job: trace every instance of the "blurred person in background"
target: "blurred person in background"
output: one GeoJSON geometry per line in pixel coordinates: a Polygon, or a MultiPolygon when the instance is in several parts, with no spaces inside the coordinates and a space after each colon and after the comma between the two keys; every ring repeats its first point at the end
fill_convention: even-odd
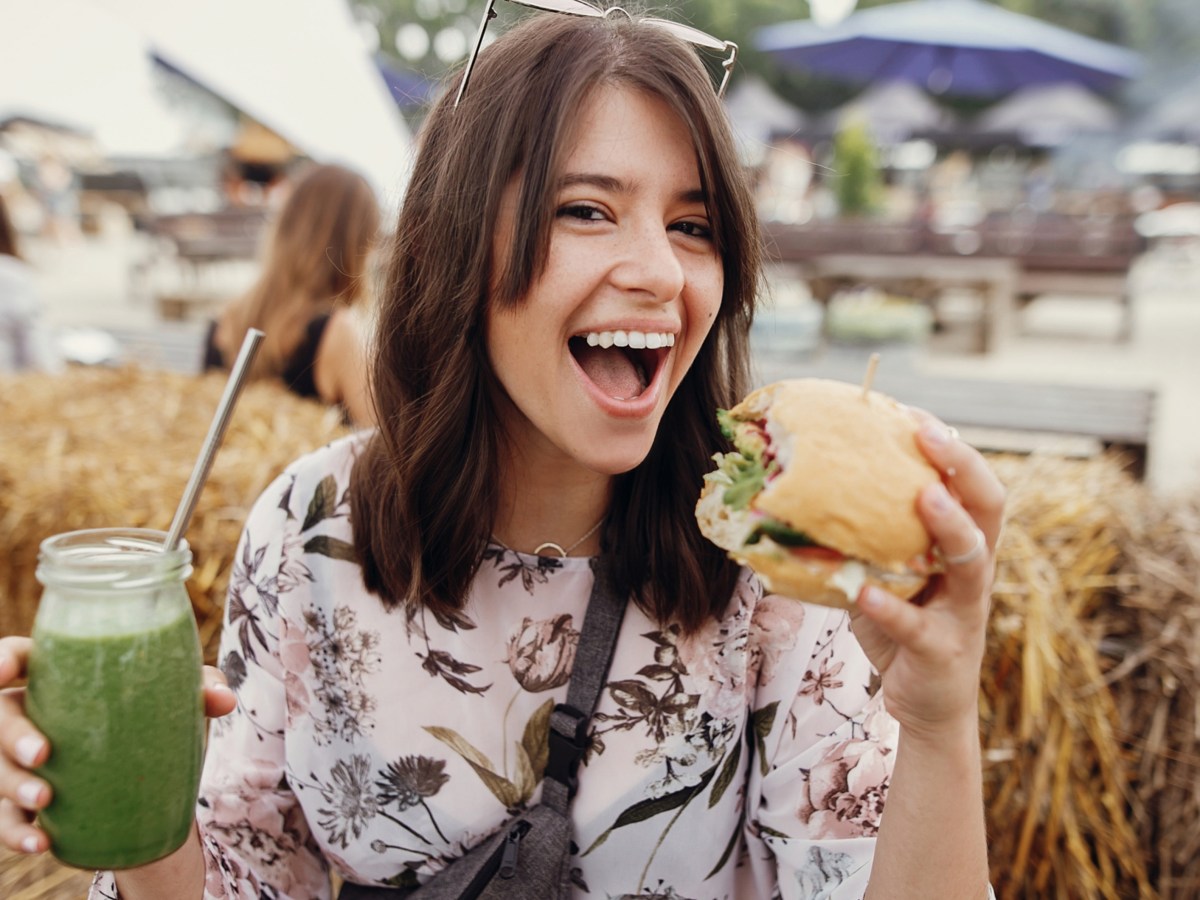
{"type": "Polygon", "coordinates": [[[2,194],[0,194],[0,374],[29,370],[55,370],[59,365],[48,334],[41,324],[41,306],[35,287],[31,271],[19,252],[17,233],[10,217],[2,194]]]}
{"type": "Polygon", "coordinates": [[[75,173],[62,159],[51,153],[46,153],[39,160],[33,172],[33,190],[42,206],[43,212],[42,237],[61,244],[77,239],[80,235],[76,178],[75,173]]]}
{"type": "Polygon", "coordinates": [[[373,190],[363,176],[339,166],[321,165],[302,173],[278,215],[267,243],[260,276],[247,293],[230,302],[210,328],[205,349],[205,369],[230,368],[249,327],[260,329],[266,334],[250,373],[252,378],[279,378],[296,394],[341,407],[349,420],[356,425],[369,425],[373,419],[368,397],[364,334],[358,311],[369,292],[369,261],[380,227],[380,210],[373,190]]]}

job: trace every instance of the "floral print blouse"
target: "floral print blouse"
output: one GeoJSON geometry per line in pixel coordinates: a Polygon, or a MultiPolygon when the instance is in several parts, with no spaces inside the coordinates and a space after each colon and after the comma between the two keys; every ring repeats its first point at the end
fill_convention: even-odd
{"type": "MultiPolygon", "coordinates": [[[[348,479],[363,436],[341,440],[296,462],[267,489],[246,521],[226,607],[219,662],[239,700],[235,713],[212,722],[198,811],[207,868],[206,899],[329,898],[331,872],[363,884],[411,886],[426,880],[540,797],[550,709],[564,698],[593,577],[587,558],[543,559],[490,546],[463,611],[452,617],[384,608],[364,587],[351,548],[348,479]]],[[[841,900],[864,896],[899,729],[867,687],[873,675],[843,612],[768,595],[746,571],[721,618],[690,638],[653,622],[631,604],[627,610],[571,808],[582,880],[576,898],[791,898],[841,900]]],[[[110,873],[96,875],[91,900],[118,896],[110,873]]]]}

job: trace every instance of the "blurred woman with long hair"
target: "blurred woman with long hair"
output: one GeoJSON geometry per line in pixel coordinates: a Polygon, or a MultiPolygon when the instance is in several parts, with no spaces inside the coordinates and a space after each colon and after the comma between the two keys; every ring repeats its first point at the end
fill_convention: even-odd
{"type": "Polygon", "coordinates": [[[361,175],[336,165],[319,165],[307,171],[296,184],[279,214],[266,245],[261,274],[248,292],[228,304],[210,330],[205,357],[205,368],[229,368],[248,328],[258,328],[266,334],[251,371],[251,378],[279,378],[295,393],[342,407],[351,421],[362,426],[374,420],[366,389],[367,373],[362,329],[357,312],[369,292],[369,259],[379,231],[380,211],[373,189],[361,175]]]}

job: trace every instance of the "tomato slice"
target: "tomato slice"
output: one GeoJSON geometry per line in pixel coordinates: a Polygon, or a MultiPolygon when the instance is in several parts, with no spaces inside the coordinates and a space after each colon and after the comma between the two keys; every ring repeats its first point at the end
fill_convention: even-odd
{"type": "Polygon", "coordinates": [[[908,567],[914,573],[920,575],[931,575],[943,571],[943,566],[935,553],[932,550],[926,553],[918,555],[909,561],[908,567]]]}
{"type": "Polygon", "coordinates": [[[844,554],[832,549],[826,547],[814,545],[805,546],[790,548],[790,553],[802,558],[835,562],[844,559],[844,554]]]}

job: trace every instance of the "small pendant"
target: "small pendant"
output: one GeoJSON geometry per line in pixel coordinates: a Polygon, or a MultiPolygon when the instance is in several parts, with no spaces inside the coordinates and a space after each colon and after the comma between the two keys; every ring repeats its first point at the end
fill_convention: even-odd
{"type": "Polygon", "coordinates": [[[566,558],[567,552],[558,544],[554,542],[544,542],[536,547],[534,551],[534,555],[543,556],[543,550],[553,550],[557,552],[560,558],[566,558]]]}

